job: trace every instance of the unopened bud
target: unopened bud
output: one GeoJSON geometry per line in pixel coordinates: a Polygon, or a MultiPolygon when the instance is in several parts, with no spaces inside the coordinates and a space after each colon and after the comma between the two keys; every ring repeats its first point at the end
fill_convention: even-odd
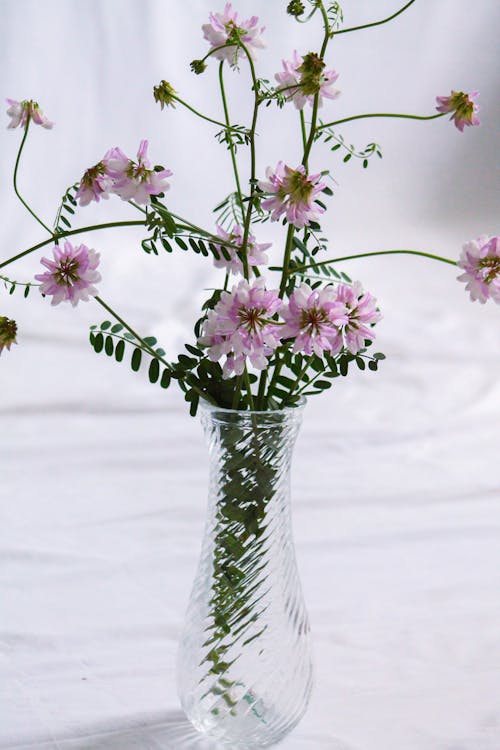
{"type": "Polygon", "coordinates": [[[191,69],[194,73],[198,75],[203,73],[206,69],[207,65],[206,64],[203,60],[193,60],[190,64],[191,69]]]}
{"type": "Polygon", "coordinates": [[[170,106],[175,108],[175,95],[176,91],[166,80],[162,80],[159,85],[155,86],[153,90],[154,97],[155,101],[160,103],[161,108],[163,111],[164,106],[170,106]]]}
{"type": "Polygon", "coordinates": [[[15,321],[3,316],[0,316],[0,355],[4,347],[9,351],[11,344],[16,343],[17,325],[15,321]]]}
{"type": "Polygon", "coordinates": [[[295,17],[299,17],[304,13],[305,9],[304,3],[299,0],[291,0],[287,7],[287,13],[295,17]]]}

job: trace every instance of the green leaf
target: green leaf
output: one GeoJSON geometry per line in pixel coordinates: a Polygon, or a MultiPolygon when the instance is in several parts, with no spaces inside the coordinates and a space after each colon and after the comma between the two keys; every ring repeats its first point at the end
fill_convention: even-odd
{"type": "Polygon", "coordinates": [[[117,344],[115,350],[115,358],[117,362],[121,362],[123,359],[125,348],[125,343],[123,340],[119,340],[117,344]]]}
{"type": "Polygon", "coordinates": [[[319,390],[325,390],[331,387],[332,383],[328,381],[324,380],[316,380],[313,384],[314,387],[319,390]]]}
{"type": "Polygon", "coordinates": [[[110,328],[112,324],[111,321],[105,320],[107,321],[102,322],[100,326],[100,330],[103,331],[104,331],[110,328]]]}
{"type": "Polygon", "coordinates": [[[111,333],[116,333],[120,332],[123,328],[123,325],[119,323],[117,323],[111,327],[111,333]]]}
{"type": "Polygon", "coordinates": [[[365,370],[365,366],[366,367],[364,359],[361,357],[357,356],[355,360],[357,365],[360,370],[365,370]]]}
{"type": "Polygon", "coordinates": [[[97,333],[94,337],[93,345],[95,353],[100,353],[102,350],[104,346],[104,337],[102,333],[97,333]]]}
{"type": "Polygon", "coordinates": [[[105,340],[105,347],[104,347],[106,355],[111,356],[113,355],[114,351],[114,344],[113,339],[111,336],[107,336],[105,340]]]}
{"type": "Polygon", "coordinates": [[[170,373],[168,369],[164,369],[160,382],[160,386],[165,389],[169,387],[171,381],[171,377],[170,373]]]}
{"type": "Polygon", "coordinates": [[[377,352],[372,355],[373,359],[379,360],[383,360],[386,359],[386,356],[382,353],[377,352]]]}
{"type": "Polygon", "coordinates": [[[189,344],[185,344],[185,347],[188,352],[198,357],[202,356],[203,352],[198,348],[189,344]]]}
{"type": "Polygon", "coordinates": [[[345,376],[348,374],[348,361],[347,357],[344,355],[340,357],[339,362],[340,375],[345,376]]]}
{"type": "Polygon", "coordinates": [[[352,154],[350,153],[349,153],[343,158],[343,162],[346,163],[352,158],[352,154]]]}
{"type": "Polygon", "coordinates": [[[182,250],[187,251],[188,249],[188,247],[186,243],[181,237],[177,236],[175,236],[174,239],[176,243],[182,250]]]}
{"type": "Polygon", "coordinates": [[[149,379],[151,383],[155,383],[158,381],[160,372],[160,365],[159,360],[155,358],[151,360],[148,373],[149,379]]]}
{"type": "Polygon", "coordinates": [[[144,337],[143,340],[145,344],[152,347],[156,345],[158,343],[156,338],[152,336],[148,336],[150,337],[144,337]]]}
{"type": "Polygon", "coordinates": [[[141,363],[142,356],[142,352],[139,348],[135,348],[135,349],[132,355],[131,362],[131,367],[134,372],[136,372],[139,370],[141,363]]]}
{"type": "Polygon", "coordinates": [[[370,362],[369,360],[368,366],[371,371],[377,371],[378,369],[378,365],[377,360],[371,360],[370,362]]]}
{"type": "Polygon", "coordinates": [[[24,298],[27,298],[30,292],[31,287],[29,286],[31,285],[27,285],[25,288],[24,293],[24,298]]]}

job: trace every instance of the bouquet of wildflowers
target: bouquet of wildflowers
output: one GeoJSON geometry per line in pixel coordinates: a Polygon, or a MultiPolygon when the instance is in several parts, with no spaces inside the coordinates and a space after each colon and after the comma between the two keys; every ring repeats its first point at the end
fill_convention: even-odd
{"type": "MultiPolygon", "coordinates": [[[[340,4],[326,0],[291,0],[286,9],[291,21],[317,23],[322,35],[317,50],[293,50],[271,80],[258,76],[257,53],[265,44],[265,29],[258,17],[241,18],[228,2],[222,11],[212,13],[201,31],[209,48],[190,64],[195,75],[209,75],[208,67],[217,67],[221,106],[218,120],[198,111],[178,94],[174,84],[164,80],[154,87],[153,97],[171,118],[176,107],[185,107],[209,124],[228,156],[234,177],[234,191],[219,200],[213,219],[203,228],[175,212],[175,174],[149,158],[147,140],[141,140],[135,159],[113,146],[64,193],[53,223],[39,217],[19,192],[17,177],[22,153],[31,125],[51,129],[53,125],[34,100],[8,100],[9,128],[20,129],[22,137],[14,168],[14,188],[20,201],[47,235],[36,245],[0,262],[0,278],[11,293],[20,288],[27,298],[34,285],[52,304],[96,301],[106,312],[106,320],[90,329],[92,348],[147,374],[149,381],[165,388],[176,381],[195,415],[200,399],[230,410],[279,410],[330,388],[335,378],[346,375],[351,365],[374,371],[385,355],[372,351],[376,326],[382,315],[374,295],[340,269],[342,262],[357,257],[398,253],[417,254],[461,269],[460,277],[473,300],[500,302],[500,250],[498,237],[482,236],[465,244],[459,261],[420,251],[391,250],[330,258],[320,221],[333,195],[328,174],[335,158],[359,160],[364,168],[382,152],[375,142],[360,150],[349,144],[337,128],[352,121],[371,118],[431,120],[449,116],[459,130],[479,125],[477,92],[452,91],[449,96],[438,96],[432,114],[366,113],[335,119],[339,74],[329,63],[329,44],[334,36],[389,22],[412,5],[412,0],[386,19],[354,28],[344,26],[340,4]],[[147,254],[158,254],[160,249],[192,251],[221,269],[220,285],[206,299],[185,352],[172,359],[153,337],[138,332],[100,294],[99,252],[89,246],[86,234],[124,226],[143,226],[145,233],[141,249],[147,254]],[[279,158],[260,175],[257,170],[258,124],[262,107],[275,107],[277,117],[288,117],[293,109],[301,135],[301,150],[291,165],[279,158]],[[240,75],[245,68],[249,73],[248,94],[254,104],[250,123],[233,122],[224,84],[226,75],[240,75]],[[74,227],[76,217],[89,203],[118,198],[130,205],[131,219],[74,227]],[[51,256],[39,259],[44,269],[27,282],[11,278],[9,267],[17,260],[51,245],[51,256]],[[266,222],[279,222],[283,227],[280,265],[268,266],[266,222]],[[324,160],[324,169],[311,168],[315,148],[324,160]]],[[[0,352],[23,338],[15,322],[0,310],[0,352]]]]}

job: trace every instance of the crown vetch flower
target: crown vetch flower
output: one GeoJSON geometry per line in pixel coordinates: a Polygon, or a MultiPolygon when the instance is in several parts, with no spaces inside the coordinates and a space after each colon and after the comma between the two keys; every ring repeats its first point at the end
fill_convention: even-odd
{"type": "Polygon", "coordinates": [[[457,265],[465,271],[457,279],[466,283],[466,289],[469,293],[472,301],[478,301],[483,304],[490,298],[500,305],[500,240],[498,236],[490,237],[483,235],[476,239],[464,244],[462,253],[457,265]]]}
{"type": "Polygon", "coordinates": [[[164,106],[170,106],[175,109],[175,96],[176,92],[170,83],[163,79],[158,85],[153,87],[153,93],[155,102],[159,102],[162,110],[164,109],[164,106]]]}
{"type": "MultiPolygon", "coordinates": [[[[249,232],[247,246],[247,260],[249,266],[256,266],[264,264],[268,262],[268,257],[265,252],[273,243],[257,243],[254,235],[249,232]]],[[[237,274],[243,274],[243,264],[236,248],[226,246],[214,245],[220,251],[223,249],[231,255],[228,261],[221,255],[219,259],[214,258],[214,263],[217,268],[225,268],[230,272],[237,274]]],[[[220,225],[216,225],[217,233],[221,238],[238,247],[243,247],[244,230],[241,225],[237,224],[232,229],[230,233],[226,232],[220,225]]]]}
{"type": "Polygon", "coordinates": [[[436,100],[438,104],[437,111],[444,113],[452,113],[450,120],[454,120],[456,126],[462,133],[465,126],[476,126],[480,125],[480,121],[476,113],[479,111],[479,107],[474,101],[478,96],[480,92],[475,91],[468,94],[463,92],[458,92],[452,91],[450,96],[437,96],[436,100]]]}
{"type": "Polygon", "coordinates": [[[54,259],[42,258],[41,263],[49,270],[42,274],[35,275],[35,279],[42,282],[40,289],[42,294],[52,296],[52,305],[56,305],[63,301],[69,301],[75,307],[80,300],[88,302],[89,296],[97,296],[98,290],[92,285],[101,280],[101,276],[96,270],[100,261],[100,257],[98,253],[82,244],[75,248],[69,241],[65,242],[63,251],[57,244],[53,249],[54,259]]]}
{"type": "Polygon", "coordinates": [[[322,106],[324,97],[335,100],[341,93],[332,86],[339,76],[335,70],[325,71],[325,62],[315,53],[309,53],[303,57],[295,50],[292,61],[282,60],[283,71],[274,75],[287,99],[292,100],[296,109],[302,109],[308,101],[312,107],[315,95],[319,93],[318,106],[322,106]]]}
{"type": "Polygon", "coordinates": [[[15,321],[4,316],[0,316],[0,355],[5,347],[8,351],[13,343],[17,343],[16,339],[17,331],[17,325],[15,321]]]}
{"type": "Polygon", "coordinates": [[[293,352],[302,351],[309,355],[313,353],[321,356],[326,350],[335,356],[343,347],[342,326],[348,322],[345,304],[339,301],[336,288],[331,284],[320,290],[313,290],[309,285],[302,283],[290,296],[288,306],[281,309],[281,315],[286,322],[281,331],[282,338],[294,338],[293,352]]]}
{"type": "Polygon", "coordinates": [[[211,45],[210,51],[225,44],[234,45],[215,51],[214,56],[220,60],[225,60],[234,68],[238,63],[239,44],[243,43],[253,58],[256,49],[265,47],[259,35],[264,32],[265,27],[258,28],[259,19],[256,15],[246,20],[238,22],[238,13],[232,10],[232,3],[226,3],[223,13],[210,13],[209,18],[209,23],[202,26],[204,37],[211,45]]]}
{"type": "Polygon", "coordinates": [[[114,184],[112,177],[108,174],[108,164],[106,155],[102,160],[92,167],[86,170],[80,182],[79,188],[75,194],[75,199],[79,200],[79,206],[87,206],[92,200],[98,202],[102,199],[108,199],[114,184]]]}
{"type": "Polygon", "coordinates": [[[301,165],[294,169],[279,161],[274,172],[270,166],[266,171],[267,181],[263,180],[259,181],[259,186],[264,192],[275,194],[271,197],[266,199],[261,203],[264,209],[272,211],[271,220],[277,221],[284,213],[288,222],[299,228],[309,225],[312,220],[315,220],[326,210],[315,201],[316,196],[326,187],[326,183],[320,182],[321,174],[307,175],[305,168],[301,165]]]}
{"type": "Polygon", "coordinates": [[[9,105],[7,110],[7,114],[11,119],[7,127],[10,129],[16,128],[20,125],[25,128],[29,118],[36,124],[40,125],[46,129],[52,129],[53,123],[48,119],[40,108],[37,102],[33,100],[24,100],[20,102],[12,99],[7,98],[6,100],[9,105]]]}
{"type": "Polygon", "coordinates": [[[338,285],[337,294],[338,301],[344,304],[347,320],[343,328],[344,343],[350,353],[355,354],[365,347],[364,340],[374,341],[375,336],[372,326],[383,317],[376,307],[377,301],[375,297],[368,292],[364,292],[360,282],[355,282],[352,286],[345,284],[338,285]]]}
{"type": "Polygon", "coordinates": [[[173,174],[169,169],[163,169],[159,171],[150,168],[150,163],[147,157],[148,140],[141,140],[137,155],[137,162],[131,160],[117,147],[108,151],[103,160],[107,163],[107,172],[114,182],[110,192],[116,193],[124,200],[134,200],[140,204],[146,204],[150,202],[150,196],[159,194],[169,189],[169,185],[165,179],[173,174]]]}
{"type": "Polygon", "coordinates": [[[262,370],[268,365],[268,358],[280,342],[280,327],[270,320],[283,304],[276,290],[265,290],[264,281],[261,277],[250,285],[248,281],[243,280],[229,292],[223,292],[219,301],[213,310],[209,311],[199,343],[208,348],[208,358],[213,361],[219,360],[222,356],[226,356],[226,361],[223,367],[223,378],[229,378],[234,374],[239,375],[243,373],[247,359],[255,369],[262,370]]]}

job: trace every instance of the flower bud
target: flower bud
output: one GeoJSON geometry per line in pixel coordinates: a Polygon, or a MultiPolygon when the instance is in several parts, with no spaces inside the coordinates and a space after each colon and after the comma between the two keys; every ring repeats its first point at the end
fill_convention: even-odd
{"type": "Polygon", "coordinates": [[[163,111],[164,106],[170,106],[175,109],[175,96],[176,91],[166,80],[162,80],[159,85],[154,87],[153,92],[155,101],[160,103],[161,108],[163,111]]]}
{"type": "Polygon", "coordinates": [[[287,7],[287,13],[295,17],[299,17],[304,13],[305,9],[304,3],[299,0],[291,0],[287,7]]]}
{"type": "Polygon", "coordinates": [[[206,64],[203,60],[193,60],[190,64],[191,69],[194,73],[198,75],[202,73],[206,70],[207,65],[206,64]]]}
{"type": "Polygon", "coordinates": [[[3,316],[0,316],[0,355],[4,347],[5,348],[10,349],[11,344],[16,343],[17,325],[15,321],[3,316]]]}

